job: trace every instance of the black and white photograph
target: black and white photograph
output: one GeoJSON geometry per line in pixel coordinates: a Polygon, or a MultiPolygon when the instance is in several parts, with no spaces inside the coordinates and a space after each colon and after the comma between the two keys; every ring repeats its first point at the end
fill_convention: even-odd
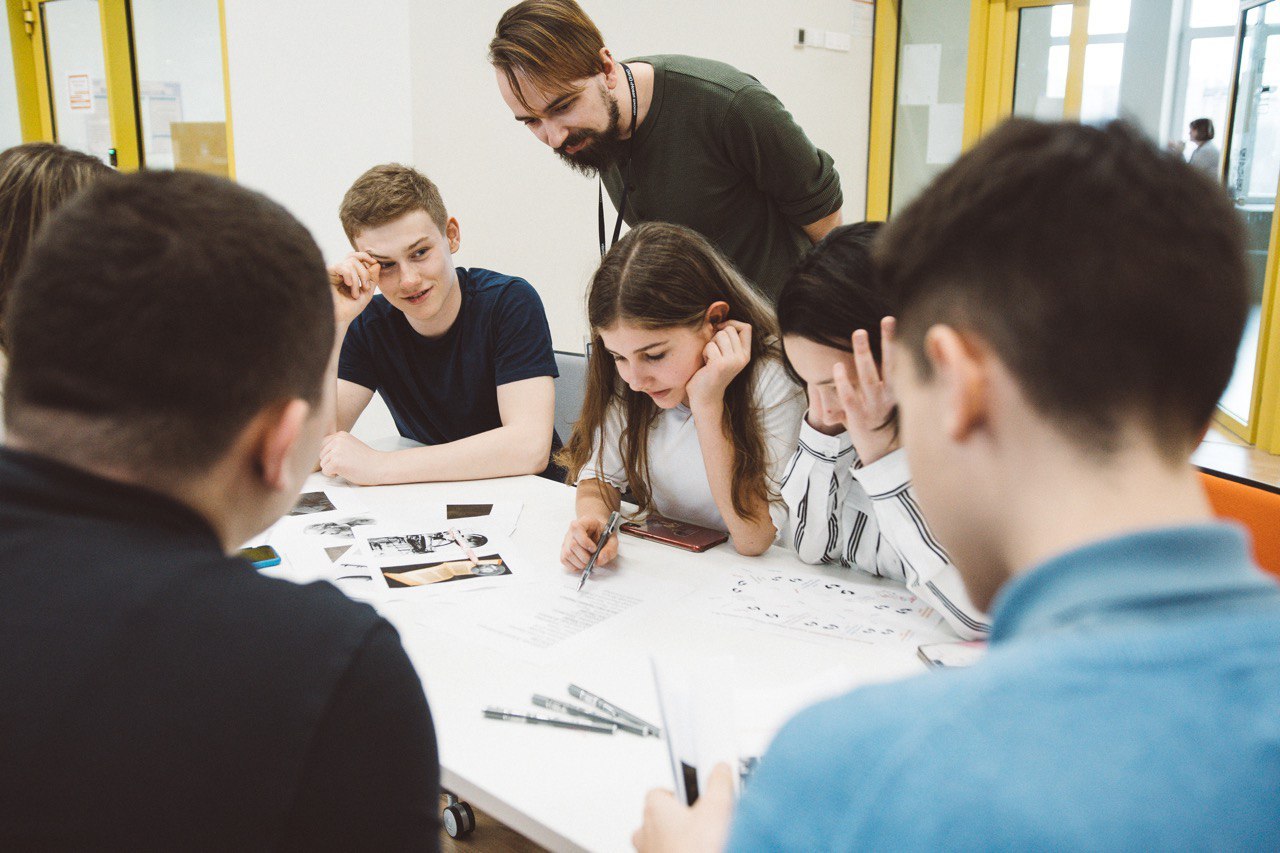
{"type": "Polygon", "coordinates": [[[302,493],[294,507],[288,515],[292,516],[307,515],[323,512],[336,511],[336,507],[325,492],[320,491],[302,493]]]}
{"type": "Polygon", "coordinates": [[[303,530],[304,534],[316,536],[324,536],[345,539],[355,540],[354,528],[362,526],[369,526],[377,523],[375,518],[368,516],[351,516],[330,521],[319,522],[308,525],[303,530]]]}
{"type": "Polygon", "coordinates": [[[503,576],[513,574],[501,556],[493,554],[479,557],[476,565],[467,559],[418,564],[383,569],[382,573],[389,588],[402,588],[428,585],[468,579],[503,576]]]}

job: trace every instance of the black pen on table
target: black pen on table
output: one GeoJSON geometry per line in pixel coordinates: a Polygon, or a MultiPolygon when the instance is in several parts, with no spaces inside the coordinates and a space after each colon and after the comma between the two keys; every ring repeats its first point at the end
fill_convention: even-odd
{"type": "Polygon", "coordinates": [[[578,592],[582,590],[593,569],[599,555],[618,526],[621,517],[619,511],[613,511],[610,516],[602,534],[590,559],[583,571],[577,588],[578,592]]]}
{"type": "Polygon", "coordinates": [[[600,697],[574,684],[570,684],[568,688],[569,694],[583,702],[600,710],[613,717],[626,720],[656,736],[660,736],[660,729],[638,717],[625,711],[600,697]]]}
{"type": "Polygon", "coordinates": [[[549,710],[567,714],[585,719],[599,724],[614,726],[621,730],[641,736],[645,736],[649,732],[646,728],[635,725],[619,718],[613,718],[592,713],[588,711],[539,694],[534,694],[531,701],[535,705],[549,710]]]}
{"type": "Polygon", "coordinates": [[[565,720],[546,715],[513,711],[491,706],[483,709],[484,717],[492,719],[522,721],[529,724],[539,724],[599,733],[612,734],[616,731],[616,724],[602,725],[594,723],[565,720]]]}

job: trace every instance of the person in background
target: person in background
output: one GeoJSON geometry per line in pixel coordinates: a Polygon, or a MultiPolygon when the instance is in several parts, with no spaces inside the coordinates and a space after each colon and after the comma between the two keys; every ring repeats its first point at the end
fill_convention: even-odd
{"type": "MultiPolygon", "coordinates": [[[[500,93],[514,117],[573,168],[588,176],[599,175],[621,220],[633,225],[660,220],[687,226],[704,236],[750,281],[772,299],[793,266],[811,245],[841,222],[842,191],[832,157],[815,146],[779,100],[755,78],[722,62],[681,55],[644,56],[618,63],[594,23],[574,0],[525,0],[504,12],[488,48],[500,93]]],[[[601,254],[606,250],[603,202],[599,203],[601,254]]]]}
{"type": "Polygon", "coordinates": [[[191,172],[141,172],[101,182],[65,205],[42,228],[12,288],[8,317],[11,360],[4,405],[10,431],[0,454],[0,811],[0,849],[438,850],[439,767],[431,717],[419,679],[389,622],[326,583],[299,585],[258,575],[236,550],[292,507],[316,457],[334,402],[325,369],[334,352],[333,301],[322,258],[306,229],[283,208],[231,182],[191,172]]]}
{"type": "Polygon", "coordinates": [[[636,840],[639,850],[1055,850],[1280,849],[1280,584],[1257,569],[1243,529],[1214,520],[1196,469],[1189,463],[1233,371],[1250,299],[1242,227],[1223,188],[1198,169],[1154,149],[1139,130],[1118,122],[1103,128],[1012,120],[963,155],[890,223],[876,249],[877,268],[899,318],[891,373],[920,505],[956,564],[973,601],[993,616],[988,654],[974,666],[866,688],[811,707],[783,726],[733,811],[729,770],[724,764],[691,810],[663,792],[651,793],[636,840]]]}
{"type": "MultiPolygon", "coordinates": [[[[739,554],[758,555],[770,547],[785,528],[787,513],[777,493],[782,464],[794,446],[803,408],[803,394],[788,377],[781,363],[775,320],[767,303],[704,238],[683,226],[647,222],[630,231],[606,254],[586,294],[591,337],[583,411],[560,458],[577,486],[576,514],[562,546],[562,564],[573,570],[583,570],[612,511],[619,509],[622,494],[630,489],[642,513],[650,510],[669,518],[727,532],[739,554]]],[[[616,536],[602,550],[598,565],[609,564],[618,551],[616,536]]]]}
{"type": "MultiPolygon", "coordinates": [[[[1187,159],[1191,165],[1202,170],[1215,178],[1219,178],[1221,165],[1221,152],[1215,141],[1215,128],[1211,119],[1201,117],[1190,122],[1188,130],[1189,139],[1195,146],[1187,159]]],[[[1185,154],[1185,143],[1180,140],[1169,145],[1171,150],[1179,154],[1185,154]]]]}
{"type": "Polygon", "coordinates": [[[811,250],[781,290],[777,311],[786,364],[795,379],[808,389],[809,409],[800,427],[799,443],[783,475],[781,493],[791,513],[790,534],[798,557],[806,563],[834,563],[898,581],[939,613],[962,639],[983,639],[990,629],[985,616],[971,604],[955,567],[921,514],[899,434],[896,405],[889,375],[893,324],[888,301],[879,284],[871,259],[871,242],[882,223],[866,222],[838,227],[811,250]]]}
{"type": "MultiPolygon", "coordinates": [[[[29,245],[43,223],[59,206],[83,187],[115,171],[98,159],[54,143],[36,142],[16,146],[0,152],[0,385],[5,375],[8,347],[5,326],[9,290],[29,245]]],[[[0,440],[4,434],[4,421],[0,416],[0,440]]]]}
{"type": "Polygon", "coordinates": [[[454,267],[453,256],[461,246],[461,226],[447,211],[437,186],[419,171],[396,163],[371,168],[356,180],[341,202],[340,219],[354,251],[331,268],[340,353],[336,371],[336,419],[320,455],[321,471],[361,485],[464,480],[531,474],[562,480],[562,472],[549,461],[559,442],[554,430],[554,378],[558,376],[548,323],[539,295],[525,279],[478,268],[454,267]],[[401,435],[428,446],[391,451],[376,451],[349,433],[376,391],[383,396],[401,435]]]}

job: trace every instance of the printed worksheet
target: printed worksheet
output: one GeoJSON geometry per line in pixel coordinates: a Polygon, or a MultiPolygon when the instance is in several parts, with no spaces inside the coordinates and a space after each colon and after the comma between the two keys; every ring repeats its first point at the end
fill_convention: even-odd
{"type": "Polygon", "coordinates": [[[845,582],[828,577],[736,571],[726,586],[711,593],[708,610],[719,617],[752,621],[772,628],[871,643],[903,643],[917,640],[919,634],[943,623],[940,614],[902,587],[845,582]]]}
{"type": "Polygon", "coordinates": [[[458,642],[479,642],[501,652],[533,661],[542,661],[545,651],[582,638],[598,627],[644,612],[644,605],[656,605],[673,600],[688,588],[647,577],[641,573],[632,572],[603,583],[592,580],[580,593],[577,589],[578,577],[566,575],[553,581],[544,578],[535,583],[502,589],[488,589],[467,598],[475,605],[464,609],[432,609],[419,619],[421,624],[447,633],[458,642]]]}

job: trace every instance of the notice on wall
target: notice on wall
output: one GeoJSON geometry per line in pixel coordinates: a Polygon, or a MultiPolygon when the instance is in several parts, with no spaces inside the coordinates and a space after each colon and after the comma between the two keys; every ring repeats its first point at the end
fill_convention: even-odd
{"type": "Polygon", "coordinates": [[[66,75],[69,110],[76,112],[94,112],[94,100],[89,72],[73,72],[66,75]]]}
{"type": "Polygon", "coordinates": [[[933,105],[937,103],[942,53],[942,44],[910,44],[903,46],[900,57],[901,61],[901,70],[898,86],[898,105],[933,105]]]}

